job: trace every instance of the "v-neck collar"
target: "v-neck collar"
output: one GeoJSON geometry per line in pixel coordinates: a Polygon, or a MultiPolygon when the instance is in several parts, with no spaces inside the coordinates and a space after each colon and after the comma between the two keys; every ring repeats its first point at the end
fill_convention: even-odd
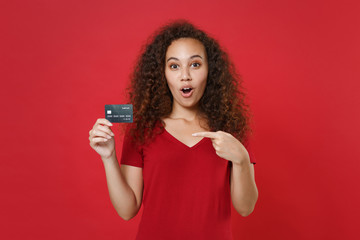
{"type": "Polygon", "coordinates": [[[169,139],[178,144],[183,146],[184,147],[188,149],[193,149],[197,147],[203,142],[204,142],[206,138],[204,137],[195,144],[192,146],[191,147],[185,144],[171,134],[164,128],[165,135],[167,135],[169,139]]]}

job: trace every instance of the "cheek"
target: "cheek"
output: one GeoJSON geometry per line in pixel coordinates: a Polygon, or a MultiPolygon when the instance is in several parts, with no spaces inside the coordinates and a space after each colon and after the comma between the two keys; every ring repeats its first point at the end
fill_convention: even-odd
{"type": "Polygon", "coordinates": [[[171,78],[171,73],[170,75],[169,71],[165,70],[165,78],[168,84],[169,82],[169,81],[171,78]]]}
{"type": "Polygon", "coordinates": [[[200,83],[202,90],[202,95],[205,91],[205,89],[207,85],[207,73],[206,73],[202,75],[201,80],[201,85],[200,83]]]}
{"type": "Polygon", "coordinates": [[[173,91],[176,87],[174,83],[174,75],[173,77],[171,73],[166,73],[165,71],[165,76],[167,84],[170,90],[173,92],[173,91]]]}
{"type": "Polygon", "coordinates": [[[200,80],[200,85],[203,87],[207,86],[206,85],[208,73],[207,71],[203,71],[205,72],[200,72],[198,76],[199,82],[200,80]]]}

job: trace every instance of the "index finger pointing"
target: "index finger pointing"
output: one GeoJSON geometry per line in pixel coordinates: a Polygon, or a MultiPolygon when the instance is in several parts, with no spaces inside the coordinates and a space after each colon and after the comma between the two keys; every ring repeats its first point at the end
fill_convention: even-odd
{"type": "Polygon", "coordinates": [[[196,132],[198,133],[193,133],[192,136],[199,137],[215,138],[219,137],[218,136],[216,132],[196,132]]]}

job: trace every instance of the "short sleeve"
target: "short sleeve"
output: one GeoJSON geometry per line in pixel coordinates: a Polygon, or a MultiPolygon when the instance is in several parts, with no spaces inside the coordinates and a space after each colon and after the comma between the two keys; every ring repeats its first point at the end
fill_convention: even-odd
{"type": "Polygon", "coordinates": [[[251,147],[251,144],[249,140],[245,140],[243,144],[246,149],[248,152],[250,158],[250,162],[253,164],[256,164],[256,159],[254,155],[253,150],[251,147]]]}
{"type": "Polygon", "coordinates": [[[139,150],[136,146],[130,133],[130,128],[128,127],[125,132],[124,137],[122,151],[120,163],[125,165],[129,165],[137,167],[143,168],[143,156],[141,150],[139,150]]]}

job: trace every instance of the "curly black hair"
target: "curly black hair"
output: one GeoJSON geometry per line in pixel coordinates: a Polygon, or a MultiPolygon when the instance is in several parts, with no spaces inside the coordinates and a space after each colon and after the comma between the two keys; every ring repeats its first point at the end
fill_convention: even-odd
{"type": "Polygon", "coordinates": [[[165,58],[168,47],[175,40],[182,38],[192,38],[200,41],[204,46],[207,54],[208,62],[208,73],[207,84],[204,93],[199,102],[199,110],[207,119],[207,124],[212,132],[220,130],[230,133],[240,141],[243,141],[252,131],[249,125],[252,116],[249,109],[249,105],[245,103],[245,89],[241,86],[242,78],[236,72],[234,65],[229,59],[228,54],[221,48],[216,40],[186,20],[181,19],[166,24],[153,33],[143,47],[140,55],[139,55],[131,77],[130,85],[127,89],[134,112],[133,118],[134,122],[131,129],[131,133],[136,142],[141,145],[159,133],[163,131],[163,123],[161,119],[170,115],[172,108],[172,104],[173,98],[166,81],[165,74],[165,58]],[[159,126],[160,131],[154,132],[155,126],[159,126]]]}

